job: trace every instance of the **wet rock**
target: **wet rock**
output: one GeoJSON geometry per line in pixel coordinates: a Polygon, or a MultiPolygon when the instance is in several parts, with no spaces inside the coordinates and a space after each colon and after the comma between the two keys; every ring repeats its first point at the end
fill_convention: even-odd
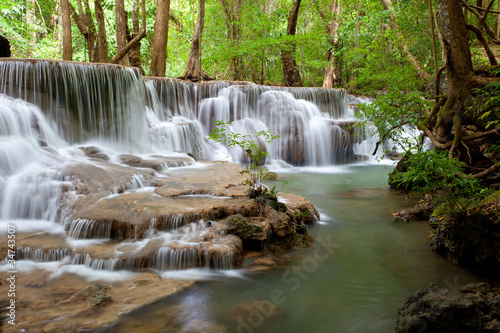
{"type": "Polygon", "coordinates": [[[119,165],[109,163],[105,161],[98,161],[91,162],[72,163],[64,166],[61,172],[64,176],[66,180],[71,181],[75,184],[76,190],[86,195],[93,193],[97,193],[101,191],[112,192],[123,192],[123,189],[128,187],[138,176],[143,178],[145,182],[154,175],[153,170],[143,169],[132,169],[119,165]]]}
{"type": "Polygon", "coordinates": [[[401,219],[407,222],[411,220],[428,220],[431,216],[434,211],[439,205],[439,201],[434,199],[431,195],[426,195],[424,199],[412,208],[407,210],[402,210],[395,213],[392,215],[396,218],[401,219]]]}
{"type": "Polygon", "coordinates": [[[500,300],[500,295],[497,288],[493,288],[486,283],[470,284],[458,290],[453,290],[442,288],[432,284],[409,297],[399,309],[396,326],[396,333],[415,333],[419,332],[432,333],[473,332],[498,332],[499,327],[498,323],[499,315],[497,311],[500,300]]]}
{"type": "Polygon", "coordinates": [[[243,241],[243,245],[245,250],[262,250],[269,238],[269,234],[270,230],[269,225],[265,223],[252,223],[251,220],[246,218],[240,214],[236,214],[228,217],[223,223],[228,227],[228,232],[238,237],[243,241]]]}
{"type": "Polygon", "coordinates": [[[196,320],[189,321],[183,328],[180,332],[181,333],[226,333],[227,331],[226,327],[222,325],[219,325],[214,323],[199,319],[194,319],[196,320]]]}
{"type": "Polygon", "coordinates": [[[97,283],[79,292],[74,295],[68,300],[62,302],[78,302],[87,301],[92,306],[101,306],[111,302],[111,296],[107,295],[108,290],[111,288],[110,286],[97,283]]]}
{"type": "Polygon", "coordinates": [[[240,328],[247,327],[251,329],[260,327],[279,318],[287,315],[287,312],[281,307],[269,301],[257,300],[249,300],[241,303],[232,309],[227,314],[227,316],[231,321],[236,322],[240,328]]]}
{"type": "Polygon", "coordinates": [[[396,167],[389,175],[388,183],[390,187],[395,189],[402,190],[406,190],[410,191],[411,190],[411,186],[407,188],[402,187],[399,183],[395,181],[395,175],[398,173],[406,172],[408,169],[409,165],[408,160],[409,160],[409,156],[405,155],[404,157],[399,160],[396,166],[396,167]]]}
{"type": "Polygon", "coordinates": [[[166,164],[162,161],[154,159],[149,159],[145,160],[140,157],[133,155],[125,154],[123,154],[118,156],[119,160],[124,164],[132,167],[143,168],[149,168],[154,170],[159,171],[163,170],[166,166],[166,164]]]}
{"type": "Polygon", "coordinates": [[[431,241],[431,247],[435,252],[444,256],[453,262],[478,269],[491,276],[500,276],[500,202],[495,195],[489,200],[487,200],[477,206],[452,214],[443,206],[439,207],[434,213],[430,221],[434,232],[434,235],[431,241]]]}
{"type": "Polygon", "coordinates": [[[84,152],[85,156],[92,158],[96,158],[101,159],[107,161],[109,161],[109,156],[103,152],[97,147],[93,146],[88,146],[90,147],[80,147],[80,149],[84,152]]]}
{"type": "Polygon", "coordinates": [[[253,264],[256,265],[260,265],[264,266],[275,267],[276,266],[276,262],[270,258],[268,257],[262,257],[254,260],[253,264]]]}

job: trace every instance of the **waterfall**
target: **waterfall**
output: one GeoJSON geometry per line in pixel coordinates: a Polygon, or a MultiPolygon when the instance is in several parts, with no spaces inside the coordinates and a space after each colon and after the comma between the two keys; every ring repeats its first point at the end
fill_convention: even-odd
{"type": "Polygon", "coordinates": [[[144,85],[139,71],[119,66],[105,65],[95,65],[57,61],[23,61],[14,59],[0,61],[0,94],[5,94],[15,98],[19,98],[38,106],[50,121],[56,124],[60,135],[69,143],[78,143],[88,141],[96,141],[118,147],[123,150],[143,152],[148,149],[149,143],[145,111],[144,85]]]}
{"type": "Polygon", "coordinates": [[[155,195],[148,180],[169,167],[193,164],[194,160],[174,152],[188,153],[198,159],[218,159],[230,154],[234,161],[245,162],[239,153],[207,140],[216,120],[231,121],[229,129],[254,138],[273,160],[280,160],[295,166],[321,166],[348,163],[356,158],[355,150],[363,141],[363,134],[354,127],[354,110],[348,106],[348,95],[344,90],[315,88],[292,88],[261,86],[244,82],[212,82],[196,84],[173,79],[143,78],[139,71],[117,65],[76,63],[60,61],[1,59],[0,64],[0,203],[0,225],[12,224],[22,233],[42,232],[55,238],[55,243],[47,247],[35,234],[30,235],[32,242],[17,249],[18,259],[38,261],[60,261],[72,265],[80,265],[99,270],[139,270],[147,268],[163,271],[199,267],[229,269],[237,264],[242,242],[237,237],[225,234],[224,227],[214,222],[206,223],[199,213],[184,213],[170,212],[149,218],[147,228],[111,219],[87,217],[69,217],[73,212],[87,209],[72,205],[78,198],[95,196],[99,201],[141,191],[155,195]],[[271,130],[280,137],[268,147],[256,136],[260,130],[271,130]]]}

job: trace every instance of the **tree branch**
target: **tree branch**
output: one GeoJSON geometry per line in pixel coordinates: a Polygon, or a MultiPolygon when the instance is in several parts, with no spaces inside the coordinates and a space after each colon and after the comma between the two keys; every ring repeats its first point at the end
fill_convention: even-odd
{"type": "MultiPolygon", "coordinates": [[[[481,7],[469,4],[468,5],[468,6],[478,10],[481,11],[485,11],[486,9],[481,7]]],[[[498,11],[494,11],[490,10],[487,12],[494,14],[500,14],[500,12],[498,11]]]]}
{"type": "Polygon", "coordinates": [[[391,128],[386,131],[386,132],[379,141],[377,141],[375,148],[372,154],[373,156],[376,154],[381,143],[383,143],[388,136],[390,135],[391,131],[395,129],[405,125],[410,124],[410,120],[406,122],[400,123],[391,127],[391,128]]]}
{"type": "Polygon", "coordinates": [[[76,11],[72,4],[68,2],[71,15],[73,18],[78,28],[82,34],[82,35],[87,36],[89,35],[89,31],[87,27],[85,25],[82,19],[78,13],[76,11]]]}
{"type": "Polygon", "coordinates": [[[478,40],[482,45],[487,55],[491,65],[494,66],[498,65],[498,63],[495,56],[488,43],[484,37],[480,29],[475,26],[471,24],[467,24],[467,29],[475,33],[478,40]]]}
{"type": "Polygon", "coordinates": [[[129,43],[118,52],[117,53],[110,62],[110,63],[115,64],[119,63],[128,53],[140,40],[146,36],[146,33],[143,29],[139,34],[132,39],[129,43]]]}
{"type": "Polygon", "coordinates": [[[500,44],[500,39],[497,38],[494,32],[490,26],[487,23],[484,17],[475,9],[464,0],[460,0],[463,5],[473,14],[478,18],[481,24],[494,43],[499,44],[500,44]]]}
{"type": "Polygon", "coordinates": [[[496,163],[488,169],[482,172],[475,174],[470,177],[474,178],[483,178],[491,174],[500,168],[500,162],[498,162],[496,163]]]}

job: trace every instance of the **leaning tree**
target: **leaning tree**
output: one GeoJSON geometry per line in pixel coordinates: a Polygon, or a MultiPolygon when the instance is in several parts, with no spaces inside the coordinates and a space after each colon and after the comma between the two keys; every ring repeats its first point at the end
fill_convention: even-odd
{"type": "MultiPolygon", "coordinates": [[[[442,71],[446,72],[447,89],[445,95],[436,95],[436,103],[423,120],[417,126],[434,144],[435,148],[448,151],[450,158],[458,158],[468,164],[475,178],[484,177],[500,169],[499,154],[492,149],[500,143],[500,125],[498,121],[499,105],[490,104],[486,109],[477,103],[482,97],[487,96],[486,101],[493,101],[498,104],[500,100],[497,96],[488,95],[489,92],[500,91],[500,78],[498,65],[490,58],[492,66],[478,70],[473,68],[470,46],[470,31],[474,32],[485,49],[487,54],[492,53],[487,43],[482,42],[485,38],[482,31],[488,31],[486,16],[492,5],[494,0],[480,13],[463,0],[437,0],[437,14],[444,61],[443,65],[438,72],[437,79],[442,71]],[[466,22],[463,10],[467,8],[480,16],[481,29],[466,22]]],[[[492,43],[498,43],[497,39],[490,37],[492,43]]]]}

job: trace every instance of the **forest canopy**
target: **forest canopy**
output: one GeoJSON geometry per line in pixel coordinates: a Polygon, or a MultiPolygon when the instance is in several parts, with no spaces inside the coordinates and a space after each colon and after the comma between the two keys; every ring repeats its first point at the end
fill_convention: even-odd
{"type": "Polygon", "coordinates": [[[252,81],[259,84],[292,86],[341,87],[353,93],[377,96],[377,101],[363,110],[364,118],[374,124],[380,140],[377,147],[391,139],[395,142],[401,139],[401,130],[408,126],[418,130],[422,135],[409,146],[421,151],[424,135],[436,149],[446,151],[450,159],[456,158],[465,163],[473,177],[487,177],[498,171],[500,116],[500,72],[498,61],[500,46],[500,0],[242,0],[28,0],[24,1],[6,0],[0,4],[0,35],[9,40],[13,57],[58,59],[91,62],[108,62],[139,67],[145,75],[173,77],[198,81],[211,79],[252,81]]]}
{"type": "MultiPolygon", "coordinates": [[[[374,94],[380,91],[396,89],[407,91],[426,90],[437,66],[442,66],[441,49],[432,15],[437,9],[435,1],[385,0],[302,0],[249,1],[245,0],[204,0],[204,25],[201,40],[201,67],[209,75],[218,79],[245,80],[263,84],[284,84],[282,53],[291,49],[303,86],[322,86],[325,79],[325,70],[330,69],[334,76],[330,85],[365,94],[374,94]],[[295,4],[299,3],[295,34],[288,32],[290,14],[295,4]],[[432,46],[437,46],[435,57],[432,46]]],[[[9,39],[13,57],[63,59],[63,30],[69,21],[72,50],[71,60],[110,62],[124,44],[144,30],[146,35],[140,42],[140,64],[147,75],[150,71],[153,52],[153,40],[159,5],[168,6],[168,31],[165,76],[178,77],[184,73],[197,23],[199,0],[169,0],[93,0],[29,0],[25,1],[7,0],[0,3],[0,34],[9,39]],[[94,34],[92,44],[98,45],[100,38],[105,40],[104,56],[89,55],[89,44],[84,33],[94,34]],[[64,16],[65,3],[69,4],[69,17],[65,24],[64,16]],[[82,28],[74,18],[81,19],[82,28]]],[[[472,55],[475,65],[485,65],[489,62],[481,48],[474,48],[472,55]]],[[[498,39],[498,15],[491,13],[486,19],[498,39]]],[[[473,7],[489,5],[487,1],[469,1],[473,7]]],[[[478,25],[478,19],[467,10],[467,18],[478,25]]],[[[499,5],[494,0],[493,12],[499,5]]]]}

